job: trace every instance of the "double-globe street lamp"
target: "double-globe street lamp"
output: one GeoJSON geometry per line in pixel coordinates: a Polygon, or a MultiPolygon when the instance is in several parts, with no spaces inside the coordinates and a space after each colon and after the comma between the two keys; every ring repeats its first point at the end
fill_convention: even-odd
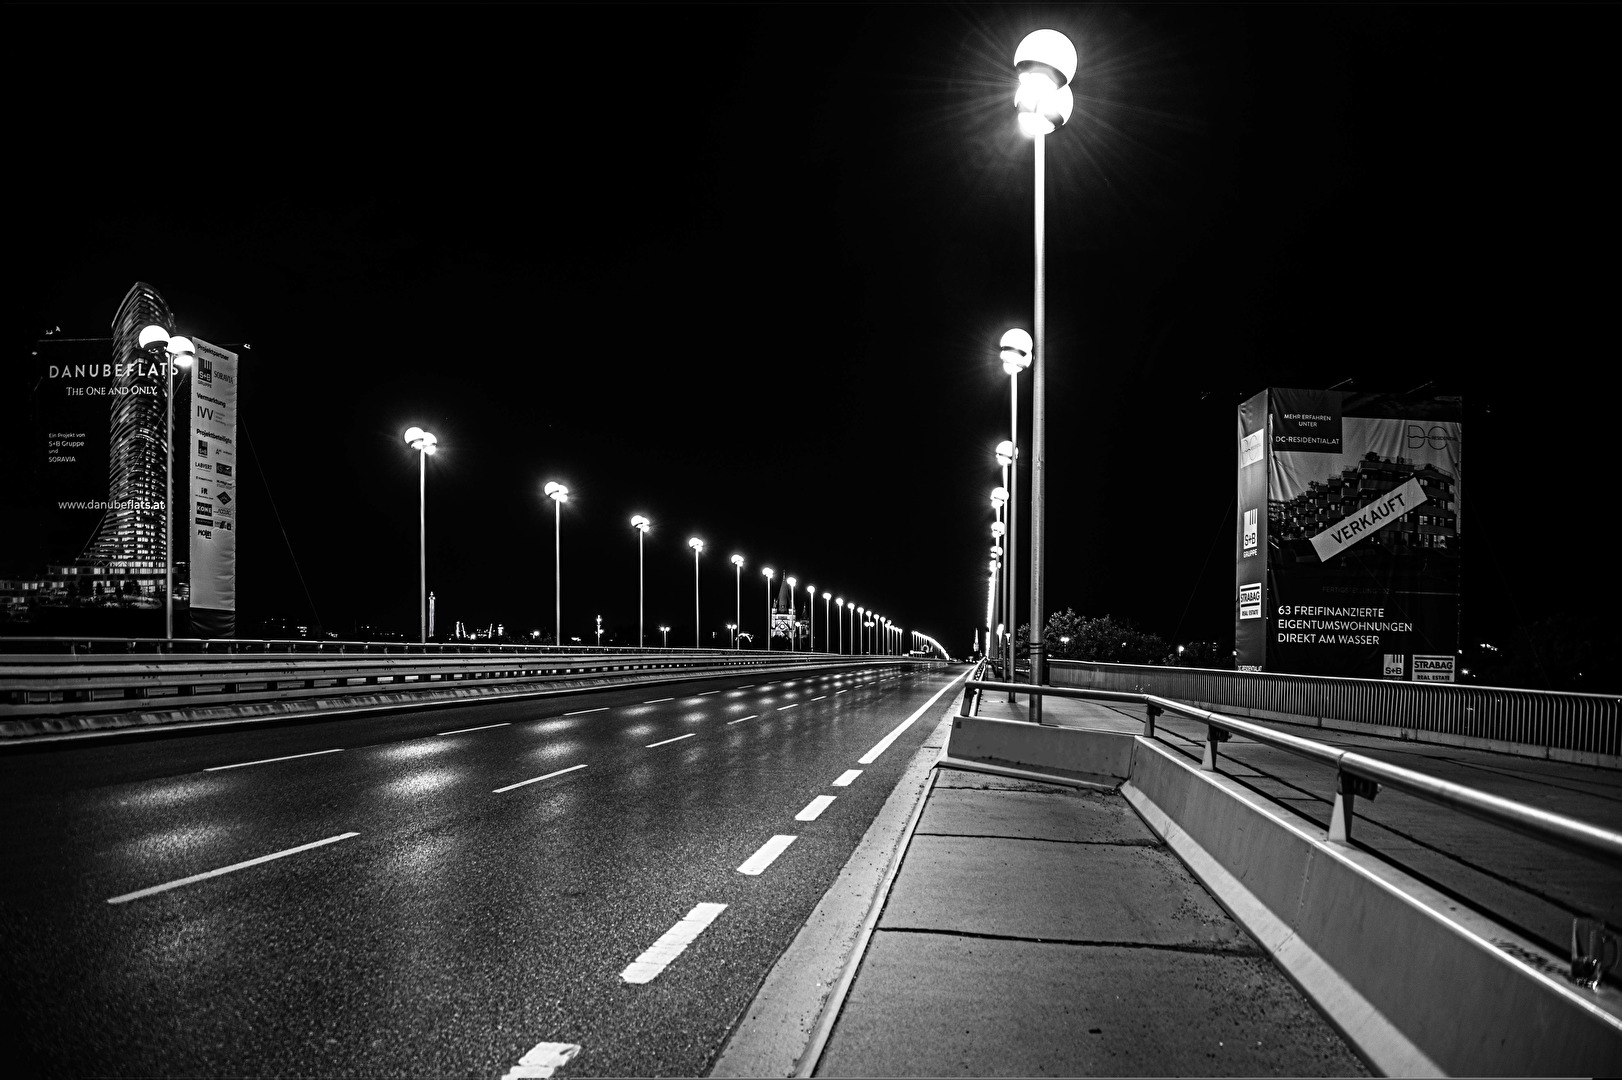
{"type": "Polygon", "coordinates": [[[561,515],[561,505],[567,501],[569,493],[568,488],[559,482],[552,481],[546,483],[543,490],[545,495],[553,500],[555,507],[555,645],[562,647],[561,624],[561,558],[560,549],[561,531],[560,527],[561,515]]]}
{"type": "Polygon", "coordinates": [[[154,324],[143,328],[138,336],[138,347],[154,356],[162,354],[166,374],[165,421],[164,441],[166,464],[166,485],[163,498],[165,519],[164,538],[164,577],[165,639],[173,641],[173,533],[174,529],[173,426],[174,373],[176,368],[189,368],[195,359],[195,346],[190,339],[178,335],[171,337],[163,327],[154,324]]]}
{"type": "Polygon", "coordinates": [[[413,426],[404,432],[404,440],[408,446],[419,452],[419,575],[420,595],[419,612],[420,640],[425,644],[428,640],[428,597],[426,581],[426,535],[425,496],[426,458],[437,452],[437,437],[417,426],[413,426]]]}
{"type": "Polygon", "coordinates": [[[644,631],[644,613],[645,585],[643,555],[643,541],[651,526],[649,519],[642,515],[634,515],[630,522],[631,526],[637,530],[639,535],[638,543],[639,553],[639,629],[638,648],[645,646],[644,631]]]}
{"type": "Polygon", "coordinates": [[[701,647],[701,636],[699,606],[699,556],[704,548],[704,541],[696,536],[689,539],[688,543],[694,554],[695,582],[695,648],[701,647]]]}
{"type": "MultiPolygon", "coordinates": [[[[1026,36],[1016,50],[1014,60],[1019,83],[1014,99],[1021,131],[1034,140],[1034,276],[1033,409],[1031,485],[1031,578],[1030,621],[1031,685],[1047,682],[1043,636],[1045,444],[1045,138],[1069,120],[1074,102],[1070,82],[1078,68],[1076,48],[1064,34],[1052,29],[1040,29],[1026,36]]],[[[1033,694],[1030,701],[1030,720],[1041,723],[1042,696],[1033,694]]]]}

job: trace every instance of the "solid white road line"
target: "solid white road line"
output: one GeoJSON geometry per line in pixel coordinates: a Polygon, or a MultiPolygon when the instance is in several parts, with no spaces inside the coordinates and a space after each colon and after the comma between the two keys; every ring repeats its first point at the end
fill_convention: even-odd
{"type": "Polygon", "coordinates": [[[577,770],[585,768],[586,764],[580,764],[543,775],[500,788],[493,789],[492,793],[503,793],[524,786],[577,770]]]}
{"type": "Polygon", "coordinates": [[[796,815],[795,820],[804,821],[812,821],[819,817],[824,810],[835,801],[836,797],[829,795],[818,795],[809,804],[796,815]]]}
{"type": "Polygon", "coordinates": [[[648,949],[622,971],[621,976],[624,981],[636,984],[645,984],[655,978],[699,936],[728,906],[722,903],[699,903],[648,949]]]}
{"type": "Polygon", "coordinates": [[[327,750],[252,761],[222,766],[208,767],[201,771],[218,771],[254,765],[322,755],[337,752],[341,752],[344,748],[334,748],[327,750]]]}
{"type": "Polygon", "coordinates": [[[568,1063],[582,1048],[577,1044],[541,1042],[537,1044],[521,1058],[516,1066],[503,1075],[502,1080],[542,1080],[551,1076],[555,1070],[568,1063]]]}
{"type": "Polygon", "coordinates": [[[655,699],[643,702],[643,704],[649,704],[666,702],[674,700],[674,697],[665,697],[667,698],[655,699]]]}
{"type": "Polygon", "coordinates": [[[579,710],[565,713],[564,716],[584,715],[582,714],[593,713],[599,711],[607,711],[609,707],[600,707],[591,709],[579,710]]]}
{"type": "Polygon", "coordinates": [[[321,840],[195,875],[108,899],[108,904],[119,904],[176,888],[333,843],[359,835],[357,832],[348,832],[321,840]]]}
{"type": "Polygon", "coordinates": [[[864,771],[854,769],[845,771],[837,779],[833,781],[831,786],[836,786],[843,787],[848,786],[864,771]]]}
{"type": "Polygon", "coordinates": [[[797,703],[779,707],[777,711],[785,711],[793,708],[798,706],[798,703],[797,703]]]}
{"type": "Polygon", "coordinates": [[[664,745],[697,735],[691,732],[680,736],[676,737],[651,744],[647,744],[646,748],[652,748],[664,745]]]}
{"type": "Polygon", "coordinates": [[[494,728],[504,726],[509,726],[510,722],[499,723],[464,729],[458,729],[450,731],[438,733],[435,737],[450,735],[494,728]]]}
{"type": "Polygon", "coordinates": [[[793,835],[775,835],[758,849],[750,858],[737,868],[737,872],[752,876],[758,876],[798,838],[793,835]]]}
{"type": "Polygon", "coordinates": [[[956,677],[934,695],[912,715],[889,733],[862,757],[858,759],[859,764],[870,765],[904,732],[914,723],[942,696],[959,681],[967,677],[967,672],[956,677]]]}
{"type": "Polygon", "coordinates": [[[752,719],[758,718],[758,714],[752,714],[752,715],[740,718],[740,719],[728,722],[728,726],[752,719]]]}

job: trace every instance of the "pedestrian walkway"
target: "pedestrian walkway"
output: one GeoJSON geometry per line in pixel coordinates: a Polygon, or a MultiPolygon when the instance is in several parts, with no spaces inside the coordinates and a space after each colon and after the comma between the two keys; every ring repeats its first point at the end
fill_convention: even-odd
{"type": "MultiPolygon", "coordinates": [[[[939,768],[889,894],[814,1074],[823,1076],[1162,1075],[1368,1075],[1365,1066],[1325,1020],[1138,817],[1120,793],[939,768]]],[[[1130,718],[1087,702],[1054,702],[1046,709],[1045,721],[1136,734],[1130,718]]],[[[986,695],[980,715],[1024,719],[1024,707],[986,695]]]]}

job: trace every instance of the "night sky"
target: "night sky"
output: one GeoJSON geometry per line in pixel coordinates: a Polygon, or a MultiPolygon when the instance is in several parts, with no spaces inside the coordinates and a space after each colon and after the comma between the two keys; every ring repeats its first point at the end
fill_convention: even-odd
{"type": "MultiPolygon", "coordinates": [[[[1128,619],[1171,640],[1232,639],[1236,405],[1265,386],[1434,391],[1465,396],[1464,637],[1469,642],[1551,615],[1610,610],[1617,578],[1607,535],[1617,307],[1616,8],[1287,6],[596,7],[11,7],[11,314],[2,395],[27,401],[41,332],[101,336],[133,281],[156,285],[187,334],[243,350],[239,613],[244,633],[276,613],[347,634],[359,623],[415,629],[417,461],[400,432],[417,423],[440,436],[428,479],[429,569],[440,625],[552,628],[553,511],[544,482],[570,486],[562,523],[564,633],[589,641],[596,614],[625,643],[636,636],[637,546],[630,515],[647,514],[647,621],[693,643],[693,534],[707,540],[701,573],[704,643],[734,612],[733,552],[743,553],[744,628],[761,628],[767,564],[968,651],[983,615],[996,441],[1007,436],[1008,384],[995,355],[1002,331],[1032,322],[1032,148],[1014,124],[1012,52],[1027,31],[1051,25],[1077,43],[1076,116],[1048,142],[1048,607],[1128,619]]],[[[26,424],[5,433],[8,461],[37,459],[26,424]]],[[[24,481],[7,501],[39,497],[24,481]]]]}

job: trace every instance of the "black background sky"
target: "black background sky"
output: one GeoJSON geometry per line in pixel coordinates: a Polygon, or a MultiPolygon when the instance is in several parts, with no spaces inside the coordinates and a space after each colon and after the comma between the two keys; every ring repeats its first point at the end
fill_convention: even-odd
{"type": "MultiPolygon", "coordinates": [[[[1232,639],[1236,403],[1266,386],[1432,389],[1466,398],[1465,637],[1472,640],[1559,612],[1609,611],[1616,594],[1611,519],[1617,298],[1616,8],[1579,6],[599,6],[10,8],[11,287],[4,397],[27,399],[41,331],[101,335],[134,280],[160,289],[186,333],[218,343],[245,342],[240,415],[253,449],[241,507],[240,606],[245,628],[276,612],[346,631],[359,622],[415,625],[417,462],[399,433],[420,423],[442,440],[428,477],[429,567],[441,624],[552,626],[552,478],[573,489],[562,520],[565,634],[589,638],[593,617],[635,636],[637,546],[629,515],[648,514],[647,621],[693,641],[690,537],[701,535],[705,635],[732,617],[732,552],[744,554],[744,627],[759,628],[766,563],[967,650],[983,614],[994,444],[1006,435],[1008,382],[995,358],[1000,334],[1031,319],[1032,146],[1015,129],[1010,59],[1025,32],[1052,25],[1078,44],[1077,115],[1048,143],[1048,607],[1119,616],[1175,640],[1232,639]]],[[[6,434],[9,461],[39,456],[17,425],[6,434]]]]}

